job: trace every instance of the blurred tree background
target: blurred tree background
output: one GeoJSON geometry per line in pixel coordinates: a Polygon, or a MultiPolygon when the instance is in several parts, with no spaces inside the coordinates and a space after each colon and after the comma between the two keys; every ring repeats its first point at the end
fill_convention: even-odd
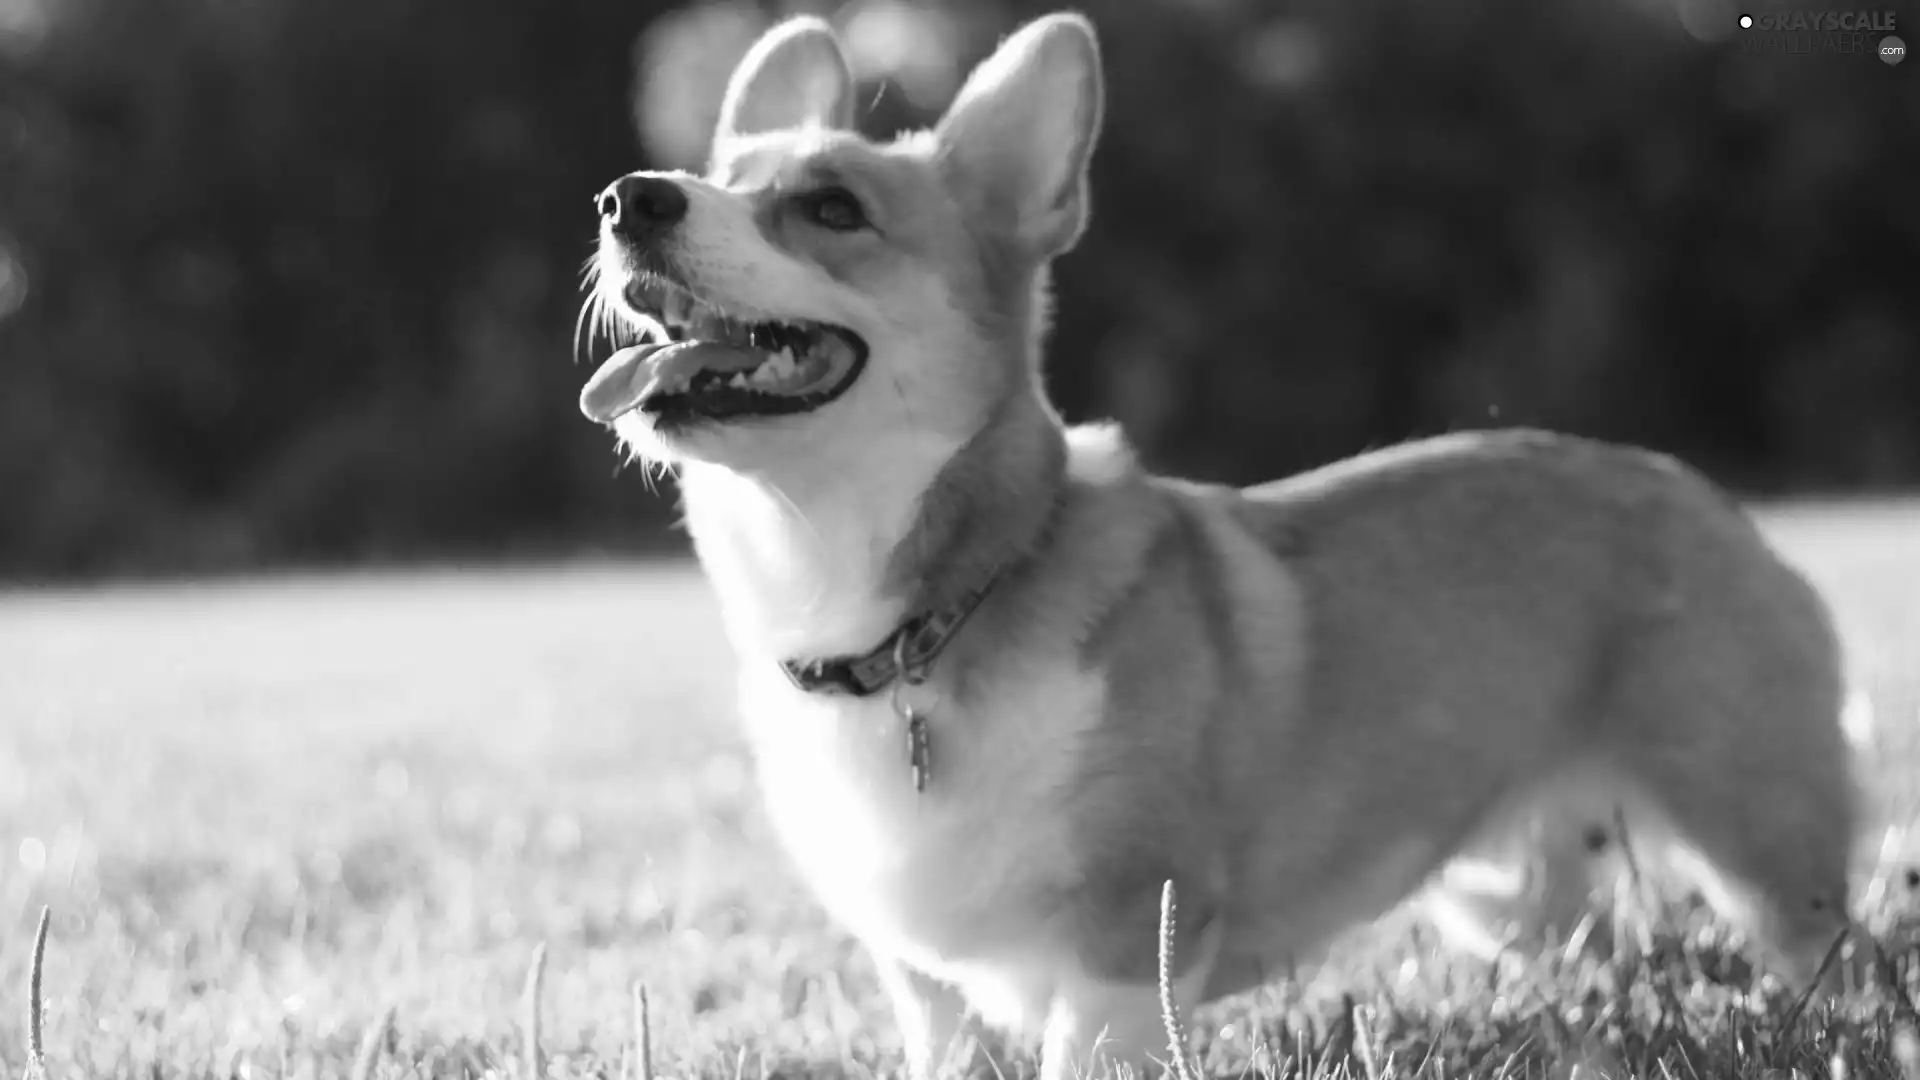
{"type": "MultiPolygon", "coordinates": [[[[591,195],[632,168],[698,165],[724,76],[759,29],[792,10],[829,13],[848,34],[874,136],[931,121],[968,67],[1019,21],[1054,6],[1037,0],[667,3],[639,0],[0,0],[0,576],[42,578],[677,545],[670,491],[654,497],[573,404],[595,356],[569,360],[581,269],[595,234],[591,195]]],[[[1920,481],[1920,66],[1890,67],[1869,56],[1755,56],[1689,36],[1671,0],[1082,0],[1102,32],[1110,80],[1109,124],[1096,163],[1094,232],[1061,267],[1050,385],[1069,418],[1120,417],[1154,466],[1233,482],[1264,478],[1393,440],[1455,428],[1524,422],[1656,445],[1749,492],[1886,488],[1920,481]]]]}

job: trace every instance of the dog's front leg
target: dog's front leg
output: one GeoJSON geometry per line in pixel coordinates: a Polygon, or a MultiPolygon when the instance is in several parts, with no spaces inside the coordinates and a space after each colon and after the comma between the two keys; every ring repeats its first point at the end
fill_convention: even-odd
{"type": "Polygon", "coordinates": [[[927,1080],[956,1069],[963,1074],[971,1065],[970,1057],[978,1051],[966,1002],[957,989],[932,978],[893,958],[874,956],[882,986],[890,1000],[903,1038],[910,1080],[927,1080]]]}
{"type": "MultiPolygon", "coordinates": [[[[1158,1077],[1172,1060],[1156,983],[1109,982],[1082,976],[1059,986],[1046,1020],[1039,1080],[1074,1080],[1079,1077],[1118,1077],[1120,1065],[1130,1066],[1136,1078],[1158,1077]]],[[[1199,988],[1197,972],[1175,979],[1176,1007],[1184,1013],[1199,988]]],[[[1180,1017],[1184,1031],[1186,1016],[1180,1017]]]]}
{"type": "Polygon", "coordinates": [[[1171,990],[1183,1031],[1188,1012],[1199,1003],[1220,957],[1224,937],[1216,875],[1202,871],[1181,873],[1175,860],[1148,855],[1111,860],[1087,873],[1063,923],[1074,946],[1072,968],[1057,977],[1046,1013],[1040,1069],[1040,1080],[1070,1080],[1082,1076],[1113,1076],[1118,1065],[1129,1065],[1138,1077],[1156,1077],[1172,1059],[1159,994],[1163,886],[1172,878],[1188,882],[1173,928],[1171,990]]]}

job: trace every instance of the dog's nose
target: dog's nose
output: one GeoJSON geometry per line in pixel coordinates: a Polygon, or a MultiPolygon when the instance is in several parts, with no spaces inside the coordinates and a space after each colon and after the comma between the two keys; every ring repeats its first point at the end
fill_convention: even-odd
{"type": "Polygon", "coordinates": [[[672,226],[684,218],[688,209],[688,197],[677,183],[664,178],[630,175],[619,179],[599,196],[598,206],[602,216],[617,234],[631,240],[643,240],[651,233],[672,226]]]}

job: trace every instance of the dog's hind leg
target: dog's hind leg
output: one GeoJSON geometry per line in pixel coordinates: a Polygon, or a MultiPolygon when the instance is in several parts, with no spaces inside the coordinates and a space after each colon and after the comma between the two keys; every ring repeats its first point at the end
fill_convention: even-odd
{"type": "Polygon", "coordinates": [[[1858,807],[1850,747],[1839,721],[1843,693],[1837,645],[1818,598],[1802,580],[1767,554],[1718,552],[1687,590],[1676,589],[1672,610],[1626,642],[1611,691],[1605,734],[1610,752],[1628,779],[1655,804],[1684,845],[1705,858],[1714,872],[1703,886],[1716,907],[1746,923],[1770,952],[1778,974],[1803,985],[1847,922],[1848,874],[1858,807]]]}
{"type": "MultiPolygon", "coordinates": [[[[1604,956],[1610,947],[1607,922],[1592,918],[1603,908],[1596,890],[1614,868],[1616,846],[1605,800],[1590,798],[1571,802],[1536,797],[1519,812],[1487,831],[1442,870],[1423,898],[1423,909],[1451,946],[1488,962],[1508,951],[1531,955],[1573,939],[1578,932],[1583,951],[1604,956]]],[[[1564,789],[1565,782],[1545,786],[1564,789]]]]}

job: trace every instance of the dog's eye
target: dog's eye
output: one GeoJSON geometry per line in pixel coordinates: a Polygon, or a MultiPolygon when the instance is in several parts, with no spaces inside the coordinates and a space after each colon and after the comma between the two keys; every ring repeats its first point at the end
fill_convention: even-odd
{"type": "Polygon", "coordinates": [[[801,204],[805,214],[813,223],[832,231],[849,232],[867,227],[869,223],[862,206],[855,196],[843,188],[834,187],[814,192],[805,197],[801,204]]]}

